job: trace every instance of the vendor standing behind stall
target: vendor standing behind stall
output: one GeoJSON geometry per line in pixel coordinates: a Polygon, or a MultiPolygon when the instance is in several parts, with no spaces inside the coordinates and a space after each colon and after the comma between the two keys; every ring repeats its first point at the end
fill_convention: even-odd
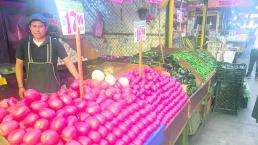
{"type": "Polygon", "coordinates": [[[43,93],[52,93],[57,92],[61,85],[59,77],[57,71],[57,62],[59,56],[64,62],[69,71],[75,79],[78,79],[78,74],[76,69],[74,65],[70,60],[63,46],[59,43],[57,39],[52,38],[47,34],[48,28],[46,19],[43,15],[39,14],[33,14],[29,20],[29,24],[30,35],[28,38],[21,40],[19,45],[16,51],[16,76],[19,89],[19,96],[23,97],[25,89],[35,89],[43,93]],[[23,71],[23,65],[25,65],[26,71],[26,81],[24,84],[23,71]]]}
{"type": "Polygon", "coordinates": [[[258,27],[256,27],[255,32],[255,39],[253,39],[254,41],[253,47],[250,54],[250,59],[248,69],[248,71],[246,75],[246,78],[251,78],[251,74],[253,69],[254,64],[256,63],[256,67],[255,78],[258,82],[258,27]]]}

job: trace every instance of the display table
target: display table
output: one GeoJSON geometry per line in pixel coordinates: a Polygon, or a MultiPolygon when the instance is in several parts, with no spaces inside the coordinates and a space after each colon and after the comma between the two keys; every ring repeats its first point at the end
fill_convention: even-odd
{"type": "Polygon", "coordinates": [[[170,122],[167,127],[166,125],[165,132],[165,140],[163,144],[164,145],[174,145],[181,134],[187,123],[188,119],[188,113],[189,103],[187,103],[181,110],[174,119],[170,121],[170,122]]]}

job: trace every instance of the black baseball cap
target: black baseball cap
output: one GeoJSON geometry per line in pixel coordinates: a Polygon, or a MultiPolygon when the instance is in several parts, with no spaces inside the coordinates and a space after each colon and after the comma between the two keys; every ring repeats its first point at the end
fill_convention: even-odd
{"type": "Polygon", "coordinates": [[[47,25],[47,20],[44,15],[43,15],[39,13],[34,13],[36,14],[32,14],[29,19],[29,23],[28,24],[30,25],[32,21],[38,20],[39,21],[40,21],[46,25],[47,25]]]}

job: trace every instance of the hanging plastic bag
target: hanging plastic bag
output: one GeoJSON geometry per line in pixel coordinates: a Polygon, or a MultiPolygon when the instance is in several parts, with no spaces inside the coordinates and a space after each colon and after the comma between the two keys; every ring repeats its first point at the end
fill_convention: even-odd
{"type": "Polygon", "coordinates": [[[103,17],[101,13],[98,13],[96,20],[93,27],[93,36],[101,38],[103,36],[104,26],[104,22],[103,17]]]}

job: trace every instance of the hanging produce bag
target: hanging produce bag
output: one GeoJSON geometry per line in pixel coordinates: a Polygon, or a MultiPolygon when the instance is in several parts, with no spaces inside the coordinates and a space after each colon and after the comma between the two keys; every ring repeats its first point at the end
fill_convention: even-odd
{"type": "Polygon", "coordinates": [[[96,20],[93,27],[93,36],[101,38],[103,36],[104,26],[104,22],[103,17],[101,13],[98,13],[96,20]]]}

